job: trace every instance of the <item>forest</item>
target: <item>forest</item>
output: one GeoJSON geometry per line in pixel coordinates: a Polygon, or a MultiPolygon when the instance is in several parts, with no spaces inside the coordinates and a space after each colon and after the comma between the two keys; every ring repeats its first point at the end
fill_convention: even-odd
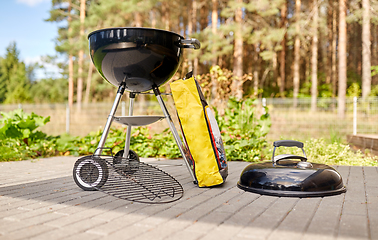
{"type": "Polygon", "coordinates": [[[55,64],[61,69],[62,77],[58,78],[34,79],[33,70],[44,66],[27,66],[19,60],[16,43],[12,43],[7,47],[6,56],[0,56],[0,103],[43,102],[66,102],[70,106],[113,99],[116,90],[97,74],[88,54],[88,34],[95,30],[111,27],[152,27],[175,32],[186,38],[197,38],[201,43],[201,49],[197,51],[185,51],[184,61],[173,79],[183,78],[188,71],[193,71],[199,81],[207,97],[215,103],[233,96],[237,99],[264,97],[285,98],[293,98],[295,107],[296,99],[305,97],[313,99],[312,110],[316,111],[316,99],[320,97],[338,98],[338,112],[341,117],[345,111],[345,98],[351,96],[363,97],[378,96],[378,17],[378,0],[261,0],[257,1],[235,0],[169,0],[52,0],[52,7],[48,21],[59,23],[59,35],[56,41],[56,56],[46,56],[44,61],[55,64]]]}

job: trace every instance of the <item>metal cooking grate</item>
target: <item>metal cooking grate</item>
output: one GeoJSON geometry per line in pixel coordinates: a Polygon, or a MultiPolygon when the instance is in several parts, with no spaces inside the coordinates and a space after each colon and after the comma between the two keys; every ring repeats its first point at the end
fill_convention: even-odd
{"type": "MultiPolygon", "coordinates": [[[[123,159],[123,164],[113,164],[113,157],[102,157],[100,159],[92,157],[92,160],[102,166],[100,170],[97,168],[88,168],[85,172],[81,174],[83,180],[92,187],[103,192],[118,198],[131,201],[145,203],[169,203],[180,199],[183,195],[183,189],[180,183],[174,178],[165,172],[155,167],[145,163],[130,159],[123,159]],[[83,179],[86,175],[87,180],[83,179]],[[99,177],[99,175],[104,175],[103,177],[99,177]],[[102,182],[98,181],[102,178],[102,182]]],[[[120,159],[118,156],[118,162],[120,159]]]]}

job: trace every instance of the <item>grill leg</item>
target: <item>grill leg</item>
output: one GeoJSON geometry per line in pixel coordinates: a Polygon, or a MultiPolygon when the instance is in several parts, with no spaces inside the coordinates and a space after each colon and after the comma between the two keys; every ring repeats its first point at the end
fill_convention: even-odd
{"type": "Polygon", "coordinates": [[[101,155],[103,149],[109,132],[115,114],[118,107],[118,105],[123,94],[125,90],[125,84],[126,83],[122,82],[118,89],[115,100],[113,104],[112,108],[110,112],[100,140],[97,148],[94,154],[92,155],[97,156],[101,155]]]}
{"type": "Polygon", "coordinates": [[[153,90],[156,97],[167,121],[171,131],[173,135],[177,145],[183,158],[189,172],[192,178],[194,183],[197,184],[197,181],[186,157],[183,146],[182,142],[178,133],[176,129],[169,113],[163,100],[161,96],[160,90],[156,87],[154,87],[153,90]]]}
{"type": "MultiPolygon", "coordinates": [[[[123,157],[126,158],[127,158],[129,153],[130,147],[131,129],[132,129],[131,125],[128,125],[127,128],[126,138],[125,141],[125,145],[123,157]]],[[[129,99],[130,97],[129,110],[129,116],[132,116],[133,114],[134,102],[136,95],[135,93],[130,92],[129,99]]]]}

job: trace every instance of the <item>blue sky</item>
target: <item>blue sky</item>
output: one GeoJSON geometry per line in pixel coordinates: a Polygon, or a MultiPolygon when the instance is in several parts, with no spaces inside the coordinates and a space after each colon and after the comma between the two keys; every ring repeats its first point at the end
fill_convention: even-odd
{"type": "Polygon", "coordinates": [[[20,54],[20,60],[28,64],[32,62],[38,62],[41,56],[50,55],[56,55],[54,39],[57,37],[58,25],[55,23],[47,22],[43,21],[49,17],[49,11],[51,8],[51,0],[0,0],[0,56],[5,57],[6,49],[12,41],[15,41],[20,54]]]}

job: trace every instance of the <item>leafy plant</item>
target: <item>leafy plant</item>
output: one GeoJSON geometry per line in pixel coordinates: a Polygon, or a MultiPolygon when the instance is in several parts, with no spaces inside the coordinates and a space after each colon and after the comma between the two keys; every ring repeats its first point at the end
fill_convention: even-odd
{"type": "Polygon", "coordinates": [[[36,129],[45,125],[50,119],[50,117],[46,117],[40,116],[34,113],[25,113],[21,108],[7,113],[1,112],[2,118],[0,121],[0,156],[3,161],[19,160],[41,156],[47,156],[56,154],[55,146],[56,138],[50,136],[36,129]]]}
{"type": "Polygon", "coordinates": [[[1,126],[0,131],[0,139],[7,139],[9,138],[17,140],[21,140],[27,145],[29,145],[29,142],[34,142],[47,136],[46,134],[40,131],[36,130],[39,127],[44,125],[50,121],[50,117],[44,117],[37,115],[34,113],[28,114],[24,113],[22,109],[18,109],[8,113],[0,112],[3,117],[0,121],[1,126]]]}
{"type": "Polygon", "coordinates": [[[238,101],[234,98],[230,98],[224,116],[220,116],[216,110],[216,118],[221,131],[225,147],[227,159],[230,160],[258,161],[262,159],[262,150],[266,145],[266,141],[265,137],[268,133],[270,129],[271,123],[269,115],[267,112],[268,108],[264,107],[265,112],[260,117],[257,113],[257,99],[247,99],[243,101],[238,101]]]}

